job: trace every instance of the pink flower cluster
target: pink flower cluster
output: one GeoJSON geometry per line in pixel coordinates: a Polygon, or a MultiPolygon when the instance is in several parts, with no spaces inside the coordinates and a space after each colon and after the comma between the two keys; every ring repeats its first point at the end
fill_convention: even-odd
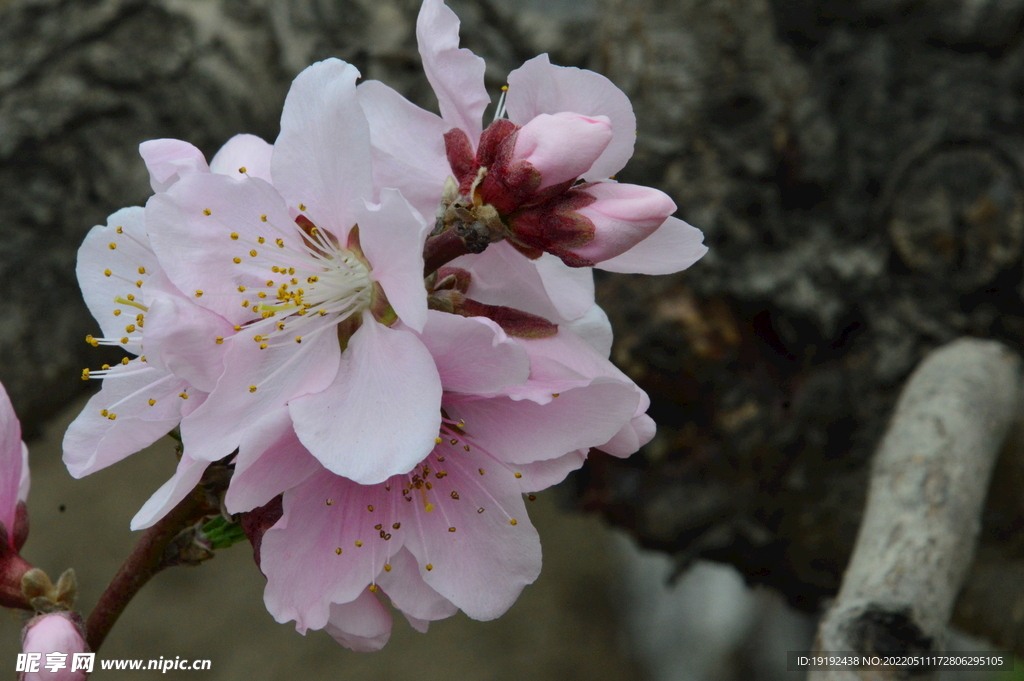
{"type": "Polygon", "coordinates": [[[235,469],[224,502],[229,513],[258,513],[274,522],[256,535],[267,607],[278,621],[295,620],[298,630],[324,629],[348,648],[373,651],[386,643],[392,625],[388,602],[420,630],[460,609],[475,619],[497,618],[540,573],[540,545],[522,497],[556,483],[583,463],[591,447],[626,457],[654,436],[646,394],[608,361],[612,329],[594,299],[592,265],[617,272],[668,273],[686,268],[705,253],[700,232],[672,216],[676,206],[663,192],[609,180],[632,156],[636,121],[627,97],[603,75],[551,65],[543,55],[515,70],[486,130],[482,118],[489,103],[482,60],[458,45],[458,18],[439,0],[424,0],[416,29],[424,67],[438,98],[441,116],[422,110],[378,81],[360,83],[354,66],[332,59],[313,65],[296,77],[283,108],[280,134],[273,145],[246,134],[231,139],[210,161],[185,141],[155,140],[140,146],[155,193],[144,208],[121,209],[90,233],[79,252],[78,274],[85,298],[103,332],[90,343],[119,346],[132,356],[84,375],[104,379],[102,388],[67,432],[64,461],[78,478],[115,463],[179,426],[184,450],[176,473],[139,511],[132,528],[151,526],[194,487],[211,461],[229,461],[235,469]]]}

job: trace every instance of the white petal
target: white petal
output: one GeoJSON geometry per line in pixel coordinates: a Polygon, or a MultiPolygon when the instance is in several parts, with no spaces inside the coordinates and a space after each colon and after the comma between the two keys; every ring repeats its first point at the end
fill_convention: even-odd
{"type": "Polygon", "coordinates": [[[354,601],[343,604],[332,604],[330,608],[330,617],[324,630],[340,644],[357,652],[370,652],[381,650],[390,638],[392,622],[391,615],[374,594],[364,590],[354,601]]]}
{"type": "Polygon", "coordinates": [[[525,350],[506,335],[496,323],[483,317],[467,318],[452,314],[431,310],[421,339],[434,358],[444,390],[449,391],[480,394],[495,393],[507,386],[525,383],[529,376],[530,362],[525,350]]]}
{"type": "Polygon", "coordinates": [[[257,177],[271,184],[271,159],[273,146],[258,136],[247,134],[238,134],[227,141],[215,155],[210,163],[210,171],[215,173],[231,175],[245,174],[251,177],[257,177]]]}
{"type": "Polygon", "coordinates": [[[703,232],[674,217],[669,217],[661,227],[627,251],[613,258],[598,263],[596,267],[607,271],[625,273],[654,274],[667,274],[680,271],[689,267],[702,257],[709,250],[703,243],[703,232]]]}
{"type": "Polygon", "coordinates": [[[169,511],[188,495],[200,480],[209,463],[205,461],[194,461],[184,453],[174,475],[151,496],[131,521],[131,529],[134,531],[148,528],[161,519],[169,511]]]}

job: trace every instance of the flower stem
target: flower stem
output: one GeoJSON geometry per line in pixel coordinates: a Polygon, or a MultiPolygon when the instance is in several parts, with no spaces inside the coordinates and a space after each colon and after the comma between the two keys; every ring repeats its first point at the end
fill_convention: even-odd
{"type": "Polygon", "coordinates": [[[460,256],[476,252],[468,245],[466,240],[460,236],[457,230],[452,227],[440,233],[427,239],[424,248],[424,276],[428,276],[449,262],[460,256]]]}
{"type": "Polygon", "coordinates": [[[96,652],[130,601],[152,577],[166,567],[181,563],[173,549],[175,541],[182,533],[209,515],[220,512],[213,504],[203,481],[163,518],[146,531],[104,592],[86,622],[87,642],[92,652],[96,652]]]}
{"type": "Polygon", "coordinates": [[[19,555],[11,551],[0,550],[0,607],[21,609],[31,611],[32,607],[22,590],[21,584],[23,575],[33,567],[19,555]]]}

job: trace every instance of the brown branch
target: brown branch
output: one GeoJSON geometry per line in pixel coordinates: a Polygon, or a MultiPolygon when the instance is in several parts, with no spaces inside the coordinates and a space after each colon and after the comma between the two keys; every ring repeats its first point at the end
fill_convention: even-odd
{"type": "MultiPolygon", "coordinates": [[[[943,651],[952,606],[973,561],[985,498],[995,461],[1018,411],[1022,360],[1000,343],[962,338],[932,353],[920,364],[905,385],[890,424],[873,461],[866,508],[854,550],[838,596],[819,626],[815,651],[886,655],[921,654],[943,651]]],[[[899,669],[869,671],[812,670],[808,681],[883,680],[901,678],[899,669]]],[[[922,668],[920,679],[933,678],[922,668]]]]}

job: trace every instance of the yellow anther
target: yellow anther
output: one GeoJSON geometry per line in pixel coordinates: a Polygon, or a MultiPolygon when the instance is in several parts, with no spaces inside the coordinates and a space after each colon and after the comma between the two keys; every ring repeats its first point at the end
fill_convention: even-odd
{"type": "Polygon", "coordinates": [[[266,293],[264,292],[258,292],[257,295],[259,298],[264,299],[267,297],[266,293]]]}
{"type": "Polygon", "coordinates": [[[275,240],[276,245],[281,248],[284,248],[285,246],[283,239],[279,238],[275,240]]]}
{"type": "Polygon", "coordinates": [[[384,569],[386,572],[390,572],[392,568],[390,565],[390,564],[385,563],[384,568],[384,569]]]}
{"type": "Polygon", "coordinates": [[[253,338],[254,342],[259,342],[264,340],[264,336],[260,334],[256,334],[253,338]]]}
{"type": "MultiPolygon", "coordinates": [[[[126,298],[128,301],[133,301],[136,299],[135,298],[134,294],[128,294],[127,293],[126,298]]],[[[117,302],[116,299],[115,302],[117,302]]]]}
{"type": "Polygon", "coordinates": [[[326,505],[329,506],[333,505],[334,501],[334,500],[329,498],[325,500],[326,505]]]}
{"type": "Polygon", "coordinates": [[[304,204],[300,203],[298,205],[300,211],[304,211],[306,210],[306,206],[304,204]]]}
{"type": "Polygon", "coordinates": [[[261,236],[260,235],[257,239],[258,243],[260,244],[264,244],[265,242],[265,238],[261,236]]]}
{"type": "Polygon", "coordinates": [[[121,234],[123,233],[123,227],[121,226],[117,226],[116,229],[116,233],[121,234]]]}
{"type": "Polygon", "coordinates": [[[141,274],[145,274],[146,272],[145,267],[141,267],[141,265],[138,269],[138,273],[141,274]]]}
{"type": "Polygon", "coordinates": [[[234,256],[233,261],[235,264],[240,264],[242,261],[240,257],[235,257],[234,256]]]}
{"type": "Polygon", "coordinates": [[[463,419],[462,419],[458,422],[457,427],[462,428],[464,428],[465,424],[465,420],[463,419]]]}
{"type": "Polygon", "coordinates": [[[425,569],[428,571],[430,571],[433,569],[433,565],[429,563],[425,565],[425,569]]]}
{"type": "Polygon", "coordinates": [[[363,544],[364,543],[359,540],[356,540],[354,543],[356,547],[361,547],[363,544]]]}
{"type": "Polygon", "coordinates": [[[484,508],[481,507],[477,509],[477,513],[480,514],[481,514],[484,512],[484,508]]]}
{"type": "Polygon", "coordinates": [[[144,282],[141,280],[137,280],[135,283],[135,284],[137,288],[141,288],[144,282]]]}
{"type": "Polygon", "coordinates": [[[112,420],[112,421],[116,419],[116,415],[115,413],[111,413],[106,417],[110,420],[112,420]]]}
{"type": "Polygon", "coordinates": [[[199,298],[200,297],[203,295],[203,291],[201,290],[196,290],[195,293],[195,297],[199,298]]]}
{"type": "Polygon", "coordinates": [[[247,300],[243,300],[241,304],[242,307],[244,308],[249,306],[249,301],[247,300]]]}
{"type": "Polygon", "coordinates": [[[531,501],[535,501],[537,497],[533,494],[529,494],[528,496],[528,500],[531,501]]]}
{"type": "Polygon", "coordinates": [[[207,216],[209,216],[213,213],[212,212],[209,208],[207,208],[203,210],[203,214],[207,216]]]}
{"type": "Polygon", "coordinates": [[[429,513],[433,511],[434,510],[434,506],[430,503],[428,502],[424,507],[426,512],[429,513]]]}
{"type": "Polygon", "coordinates": [[[125,327],[125,331],[129,333],[133,333],[136,329],[136,327],[134,324],[130,324],[125,327]]]}
{"type": "Polygon", "coordinates": [[[234,325],[233,328],[236,332],[241,330],[241,326],[239,325],[234,325]]]}
{"type": "Polygon", "coordinates": [[[340,555],[344,552],[343,551],[341,547],[337,547],[334,552],[338,555],[340,555]]]}
{"type": "Polygon", "coordinates": [[[234,232],[233,232],[231,233],[230,234],[230,238],[233,240],[237,240],[240,238],[239,237],[238,233],[234,232]]]}
{"type": "Polygon", "coordinates": [[[302,336],[296,336],[295,341],[297,343],[301,343],[302,341],[302,336]]]}
{"type": "Polygon", "coordinates": [[[101,367],[102,370],[106,370],[110,369],[110,365],[108,364],[103,364],[101,367]]]}
{"type": "Polygon", "coordinates": [[[109,413],[107,409],[103,409],[100,411],[100,415],[103,417],[107,417],[109,413]]]}
{"type": "Polygon", "coordinates": [[[109,277],[112,275],[112,271],[109,269],[105,269],[104,271],[104,275],[107,277],[109,277]]]}
{"type": "Polygon", "coordinates": [[[222,339],[224,338],[219,336],[215,338],[215,343],[219,345],[219,344],[223,344],[224,339],[222,339]]]}
{"type": "Polygon", "coordinates": [[[452,533],[456,532],[456,528],[453,526],[452,526],[448,528],[448,530],[451,534],[452,533]]]}
{"type": "Polygon", "coordinates": [[[517,520],[513,518],[514,519],[510,519],[510,525],[514,526],[517,525],[517,520]]]}
{"type": "MultiPolygon", "coordinates": [[[[130,341],[128,337],[123,337],[119,340],[121,344],[126,344],[130,341]]],[[[127,360],[121,363],[127,364],[127,360]]]]}
{"type": "Polygon", "coordinates": [[[519,472],[515,472],[514,474],[515,478],[520,479],[522,478],[522,474],[519,472]]]}
{"type": "Polygon", "coordinates": [[[371,593],[375,593],[377,591],[377,587],[375,584],[371,584],[368,588],[371,593]]]}
{"type": "Polygon", "coordinates": [[[288,274],[290,275],[294,275],[295,273],[295,269],[293,268],[288,268],[288,274]]]}
{"type": "Polygon", "coordinates": [[[438,437],[435,440],[435,444],[440,444],[443,442],[442,438],[438,437]]]}
{"type": "Polygon", "coordinates": [[[109,247],[111,250],[115,250],[117,248],[117,244],[113,242],[112,241],[109,245],[109,247]]]}
{"type": "Polygon", "coordinates": [[[278,322],[277,325],[276,324],[278,330],[284,330],[285,326],[285,322],[278,322]]]}
{"type": "Polygon", "coordinates": [[[149,399],[148,402],[149,406],[153,406],[157,403],[156,399],[149,399]]]}
{"type": "Polygon", "coordinates": [[[503,92],[507,92],[509,88],[508,85],[504,85],[500,88],[503,92]]]}
{"type": "Polygon", "coordinates": [[[267,220],[267,216],[266,214],[262,214],[260,219],[262,220],[260,221],[266,222],[267,220]]]}
{"type": "Polygon", "coordinates": [[[468,452],[471,449],[469,445],[468,444],[463,446],[463,449],[468,452]]]}
{"type": "Polygon", "coordinates": [[[257,390],[257,386],[253,385],[252,384],[249,388],[249,392],[251,393],[255,393],[257,390]]]}
{"type": "Polygon", "coordinates": [[[187,400],[189,396],[188,395],[187,393],[183,392],[179,394],[180,399],[181,398],[187,400]]]}
{"type": "Polygon", "coordinates": [[[266,343],[262,343],[258,346],[261,350],[266,349],[268,348],[268,344],[266,343]]]}
{"type": "Polygon", "coordinates": [[[374,509],[373,505],[369,505],[368,504],[367,509],[369,512],[373,512],[374,510],[374,509]]]}
{"type": "Polygon", "coordinates": [[[560,393],[553,393],[552,396],[554,398],[558,398],[560,395],[560,393]]]}
{"type": "Polygon", "coordinates": [[[125,357],[121,360],[121,364],[127,366],[129,363],[129,358],[127,357],[125,357]]]}
{"type": "Polygon", "coordinates": [[[453,438],[449,441],[451,445],[455,445],[458,444],[458,440],[453,438]]]}
{"type": "Polygon", "coordinates": [[[116,316],[120,316],[121,312],[121,310],[120,309],[117,309],[113,310],[113,315],[116,316]]]}
{"type": "Polygon", "coordinates": [[[246,168],[245,166],[241,166],[240,168],[239,166],[238,172],[242,174],[245,174],[247,169],[246,168]]]}
{"type": "Polygon", "coordinates": [[[453,500],[459,500],[460,497],[456,491],[451,491],[450,495],[453,500]]]}
{"type": "Polygon", "coordinates": [[[251,249],[253,250],[250,250],[249,254],[251,257],[255,257],[259,254],[258,253],[255,249],[251,249]]]}
{"type": "Polygon", "coordinates": [[[317,313],[321,316],[325,316],[327,314],[327,310],[326,309],[322,309],[317,313]]]}
{"type": "Polygon", "coordinates": [[[240,292],[244,292],[246,289],[247,288],[243,285],[239,285],[236,289],[240,292]]]}
{"type": "Polygon", "coordinates": [[[485,470],[483,468],[479,468],[478,471],[481,476],[485,474],[485,470]]]}
{"type": "Polygon", "coordinates": [[[82,372],[82,380],[89,380],[90,376],[90,371],[88,368],[84,368],[82,372]]]}
{"type": "Polygon", "coordinates": [[[140,362],[145,362],[147,361],[146,356],[140,356],[139,358],[140,362]]]}
{"type": "Polygon", "coordinates": [[[401,523],[399,522],[397,522],[392,525],[392,527],[395,531],[396,530],[400,529],[401,525],[401,523]]]}

